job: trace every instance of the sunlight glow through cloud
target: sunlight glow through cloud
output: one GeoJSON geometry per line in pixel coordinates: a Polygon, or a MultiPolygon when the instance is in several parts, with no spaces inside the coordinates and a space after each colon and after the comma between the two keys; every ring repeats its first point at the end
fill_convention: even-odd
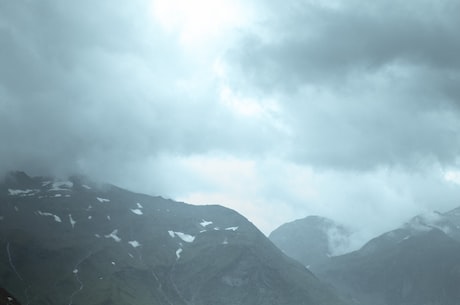
{"type": "Polygon", "coordinates": [[[460,171],[447,171],[444,175],[444,179],[447,181],[460,185],[460,171]]]}
{"type": "Polygon", "coordinates": [[[244,22],[246,14],[238,2],[226,0],[153,0],[152,7],[152,11],[155,18],[167,31],[179,33],[181,42],[185,45],[199,45],[220,35],[227,30],[240,25],[244,22]]]}

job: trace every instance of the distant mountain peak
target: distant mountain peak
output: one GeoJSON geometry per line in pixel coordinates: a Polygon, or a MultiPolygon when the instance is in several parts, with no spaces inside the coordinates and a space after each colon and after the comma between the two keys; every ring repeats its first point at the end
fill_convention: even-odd
{"type": "Polygon", "coordinates": [[[358,300],[357,304],[400,305],[457,305],[460,295],[458,288],[460,281],[460,227],[459,208],[446,213],[442,213],[435,211],[421,214],[414,217],[400,227],[374,238],[368,242],[359,250],[348,254],[336,257],[320,266],[316,270],[319,277],[324,280],[328,281],[344,293],[349,295],[358,300]]]}
{"type": "Polygon", "coordinates": [[[344,226],[337,223],[330,219],[320,216],[312,215],[282,225],[271,233],[269,237],[275,244],[287,254],[313,269],[316,265],[321,264],[332,256],[342,253],[349,247],[351,231],[344,226]]]}

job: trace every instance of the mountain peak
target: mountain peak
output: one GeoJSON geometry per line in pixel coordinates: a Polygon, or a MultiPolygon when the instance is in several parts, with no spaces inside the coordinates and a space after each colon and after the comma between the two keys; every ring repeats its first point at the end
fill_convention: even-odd
{"type": "Polygon", "coordinates": [[[297,305],[324,304],[338,305],[343,303],[310,272],[298,263],[284,255],[250,222],[235,211],[219,206],[194,206],[165,199],[131,192],[117,187],[99,188],[86,180],[72,178],[63,180],[17,174],[0,186],[0,247],[4,249],[0,265],[0,287],[6,288],[24,304],[113,304],[204,305],[208,304],[223,305],[228,303],[271,305],[276,304],[297,305]]]}
{"type": "Polygon", "coordinates": [[[336,223],[332,220],[324,217],[312,215],[282,225],[271,233],[269,237],[271,241],[286,253],[295,259],[303,263],[304,265],[314,269],[315,266],[321,264],[332,256],[344,251],[349,245],[349,239],[351,232],[343,226],[336,223]]]}

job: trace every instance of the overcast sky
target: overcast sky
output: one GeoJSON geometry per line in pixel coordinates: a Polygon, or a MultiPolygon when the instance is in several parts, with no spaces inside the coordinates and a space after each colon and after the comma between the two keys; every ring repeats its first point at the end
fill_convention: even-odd
{"type": "Polygon", "coordinates": [[[0,171],[21,169],[32,175],[53,175],[84,174],[98,181],[107,181],[129,189],[198,204],[218,203],[237,210],[267,234],[282,223],[313,214],[323,215],[352,226],[370,236],[393,228],[418,213],[431,210],[446,211],[460,205],[460,3],[456,0],[373,0],[297,0],[275,1],[247,0],[78,0],[0,0],[0,171]]]}

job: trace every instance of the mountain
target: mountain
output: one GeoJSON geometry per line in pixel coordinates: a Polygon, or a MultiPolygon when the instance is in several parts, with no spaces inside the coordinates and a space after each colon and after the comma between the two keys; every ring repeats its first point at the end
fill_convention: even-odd
{"type": "Polygon", "coordinates": [[[336,254],[339,251],[349,247],[349,237],[351,233],[348,229],[327,218],[316,216],[308,216],[308,217],[284,224],[275,230],[269,235],[269,239],[278,247],[288,255],[297,260],[312,270],[318,265],[323,264],[329,260],[331,256],[336,254]]]}
{"type": "Polygon", "coordinates": [[[288,305],[292,304],[339,305],[344,304],[335,294],[304,267],[278,250],[256,227],[235,211],[219,206],[194,206],[157,197],[134,193],[111,185],[97,185],[81,177],[74,177],[64,181],[40,177],[30,177],[20,171],[8,175],[0,185],[0,250],[0,285],[14,295],[22,304],[39,305],[71,304],[100,305],[136,304],[175,305],[228,305],[233,304],[288,305]]]}
{"type": "Polygon", "coordinates": [[[342,292],[351,296],[355,299],[357,304],[388,305],[458,305],[460,298],[460,275],[459,208],[444,214],[436,212],[417,216],[400,228],[386,233],[371,240],[357,251],[333,258],[315,270],[319,277],[330,282],[342,292]]]}
{"type": "Polygon", "coordinates": [[[5,289],[1,288],[0,289],[0,305],[19,305],[19,302],[8,292],[5,289]]]}

